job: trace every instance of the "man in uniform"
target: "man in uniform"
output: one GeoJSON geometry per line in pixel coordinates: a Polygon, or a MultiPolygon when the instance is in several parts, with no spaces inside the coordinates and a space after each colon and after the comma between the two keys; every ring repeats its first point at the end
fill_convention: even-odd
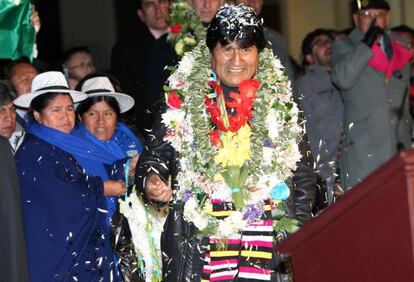
{"type": "Polygon", "coordinates": [[[344,103],[344,128],[345,140],[341,158],[342,181],[346,190],[356,185],[388,160],[401,149],[410,147],[410,138],[411,120],[409,112],[408,96],[409,78],[409,63],[412,53],[395,40],[387,30],[390,19],[390,6],[385,0],[354,0],[353,5],[353,18],[355,27],[349,36],[334,42],[332,56],[332,80],[339,87],[344,103]]]}

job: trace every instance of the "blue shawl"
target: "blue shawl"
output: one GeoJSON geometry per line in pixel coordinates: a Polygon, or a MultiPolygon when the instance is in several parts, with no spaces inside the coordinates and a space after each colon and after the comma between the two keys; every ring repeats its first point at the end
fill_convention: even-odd
{"type": "MultiPolygon", "coordinates": [[[[41,139],[71,154],[80,164],[88,175],[101,177],[103,181],[110,179],[106,166],[110,166],[117,161],[136,154],[142,152],[143,148],[141,143],[129,129],[123,124],[118,122],[114,135],[107,141],[102,141],[98,139],[93,135],[81,124],[77,124],[70,134],[68,134],[55,129],[44,126],[30,119],[27,125],[27,131],[41,139]]],[[[111,218],[116,208],[116,197],[107,197],[108,220],[111,218]]]]}

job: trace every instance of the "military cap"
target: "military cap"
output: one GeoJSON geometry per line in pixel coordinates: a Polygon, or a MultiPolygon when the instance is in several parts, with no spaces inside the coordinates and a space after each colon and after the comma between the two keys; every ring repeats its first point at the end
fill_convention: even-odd
{"type": "Polygon", "coordinates": [[[368,9],[382,9],[388,11],[390,10],[390,7],[386,0],[353,0],[352,3],[352,12],[354,13],[361,10],[368,9]]]}

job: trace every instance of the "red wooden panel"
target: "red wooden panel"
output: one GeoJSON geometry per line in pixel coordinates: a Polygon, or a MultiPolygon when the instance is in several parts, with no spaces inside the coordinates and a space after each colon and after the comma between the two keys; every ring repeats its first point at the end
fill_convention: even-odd
{"type": "Polygon", "coordinates": [[[314,219],[276,248],[281,252],[290,256],[295,282],[347,282],[352,281],[377,282],[388,281],[414,281],[414,186],[414,151],[410,150],[401,153],[371,175],[318,217],[314,219]]]}

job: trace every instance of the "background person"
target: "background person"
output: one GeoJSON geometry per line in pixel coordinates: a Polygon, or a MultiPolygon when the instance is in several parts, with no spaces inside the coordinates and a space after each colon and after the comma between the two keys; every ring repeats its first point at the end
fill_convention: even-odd
{"type": "MultiPolygon", "coordinates": [[[[109,158],[114,162],[134,157],[127,165],[132,168],[130,173],[126,176],[122,172],[117,178],[121,179],[130,178],[128,183],[133,183],[134,179],[133,176],[136,162],[142,150],[142,144],[134,134],[122,123],[119,120],[120,115],[133,107],[134,103],[133,98],[125,94],[116,92],[109,78],[104,76],[94,76],[80,82],[78,86],[81,87],[82,92],[88,94],[88,98],[81,102],[77,108],[77,115],[83,126],[79,126],[80,133],[93,143],[105,149],[109,158]]],[[[124,281],[136,281],[133,279],[140,279],[139,274],[136,255],[132,243],[122,232],[130,232],[127,221],[118,213],[119,206],[118,201],[119,197],[115,196],[107,196],[107,222],[111,229],[112,246],[117,258],[118,268],[124,281]]],[[[96,160],[85,167],[89,173],[100,177],[104,180],[116,178],[105,170],[98,170],[94,167],[99,165],[96,160]]],[[[125,171],[121,168],[121,172],[125,171]]]]}
{"type": "Polygon", "coordinates": [[[331,60],[332,38],[329,30],[323,29],[316,29],[307,34],[302,43],[302,54],[306,73],[295,82],[296,89],[295,94],[297,101],[306,121],[305,126],[306,133],[309,141],[312,154],[314,156],[316,172],[320,176],[324,183],[324,187],[328,189],[328,197],[329,203],[332,203],[336,177],[337,159],[339,151],[339,145],[343,129],[343,104],[342,99],[338,90],[331,81],[331,60]]]}
{"type": "Polygon", "coordinates": [[[26,244],[24,239],[23,220],[21,206],[20,191],[13,152],[7,139],[0,135],[0,154],[2,158],[0,165],[0,191],[2,195],[0,198],[0,222],[3,229],[0,233],[0,251],[4,259],[0,265],[0,281],[29,281],[28,266],[26,248],[26,244]]]}
{"type": "Polygon", "coordinates": [[[147,131],[151,129],[152,121],[151,111],[148,93],[148,84],[149,54],[154,47],[153,45],[155,41],[168,31],[168,20],[170,1],[166,0],[136,0],[136,12],[139,19],[137,26],[137,31],[128,38],[123,38],[113,46],[111,56],[111,72],[121,84],[123,91],[135,99],[135,105],[131,113],[127,113],[133,123],[137,124],[140,134],[145,138],[147,135],[147,131]]]}
{"type": "Polygon", "coordinates": [[[70,49],[64,52],[63,59],[63,71],[68,80],[71,89],[75,89],[77,84],[87,75],[95,72],[96,69],[92,55],[88,48],[85,46],[79,46],[70,49]]]}
{"type": "Polygon", "coordinates": [[[12,87],[8,81],[0,80],[0,136],[10,140],[9,141],[14,154],[15,152],[23,140],[25,132],[22,126],[16,122],[16,116],[17,116],[15,107],[13,103],[14,95],[15,97],[12,87]]]}
{"type": "Polygon", "coordinates": [[[353,1],[353,18],[355,27],[348,37],[335,40],[332,51],[332,80],[339,89],[344,103],[344,142],[341,154],[341,161],[342,183],[347,190],[356,185],[397,153],[401,148],[410,148],[411,142],[410,134],[411,130],[411,119],[409,111],[408,93],[409,83],[409,64],[412,53],[393,39],[392,35],[387,30],[391,17],[389,4],[383,0],[372,0],[368,1],[353,1]]]}

